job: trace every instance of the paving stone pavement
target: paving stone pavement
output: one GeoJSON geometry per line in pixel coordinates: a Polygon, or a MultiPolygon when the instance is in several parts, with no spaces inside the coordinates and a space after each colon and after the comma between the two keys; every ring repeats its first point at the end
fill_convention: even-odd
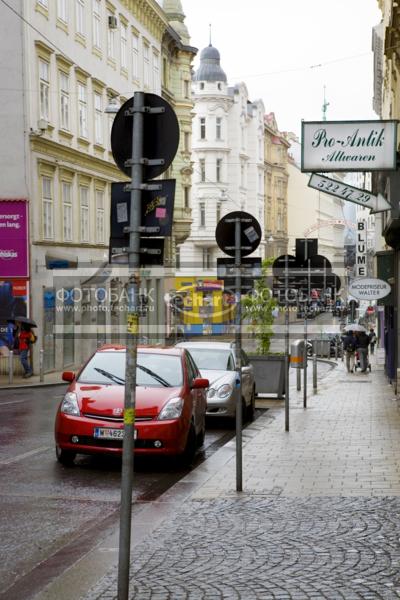
{"type": "MultiPolygon", "coordinates": [[[[272,409],[244,432],[243,471],[243,493],[235,492],[236,465],[234,454],[185,498],[171,518],[163,522],[132,552],[130,598],[137,600],[206,600],[233,599],[248,600],[389,599],[400,598],[400,412],[392,390],[381,371],[374,369],[371,374],[347,374],[340,362],[338,369],[322,382],[317,395],[310,395],[307,409],[302,408],[302,394],[293,394],[291,400],[290,432],[285,432],[283,409],[272,409]]],[[[111,570],[83,598],[87,600],[109,600],[117,598],[116,570],[111,570]]]]}

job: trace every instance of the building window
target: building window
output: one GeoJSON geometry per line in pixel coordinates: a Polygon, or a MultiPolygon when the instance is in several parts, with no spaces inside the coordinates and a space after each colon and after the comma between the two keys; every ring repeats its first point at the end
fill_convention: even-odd
{"type": "Polygon", "coordinates": [[[80,35],[85,35],[85,9],[84,0],[76,0],[75,4],[76,10],[76,27],[77,33],[82,34],[80,35]]]}
{"type": "Polygon", "coordinates": [[[80,186],[80,212],[81,234],[81,242],[89,242],[89,188],[85,186],[80,186]]]}
{"type": "Polygon", "coordinates": [[[96,243],[103,244],[105,240],[105,230],[104,223],[105,225],[104,202],[104,192],[97,189],[96,194],[96,243]]]}
{"type": "MultiPolygon", "coordinates": [[[[113,60],[115,59],[115,34],[116,30],[112,28],[108,27],[107,31],[108,39],[108,57],[113,60]]],[[[108,12],[107,15],[107,19],[108,21],[109,17],[113,16],[112,13],[108,12]]]]}
{"type": "Polygon", "coordinates": [[[216,160],[216,182],[220,182],[221,181],[222,167],[222,159],[218,158],[216,160]]]}
{"type": "Polygon", "coordinates": [[[190,132],[184,132],[184,151],[186,152],[190,152],[190,132]]]}
{"type": "Polygon", "coordinates": [[[200,138],[202,139],[206,139],[206,121],[205,117],[201,117],[200,120],[200,138]]]}
{"type": "Polygon", "coordinates": [[[66,182],[62,182],[62,195],[63,217],[63,240],[68,242],[72,241],[73,235],[73,226],[72,207],[71,184],[66,182]]]}
{"type": "Polygon", "coordinates": [[[166,58],[163,58],[162,64],[163,64],[162,82],[164,87],[168,87],[168,63],[166,58]]]}
{"type": "Polygon", "coordinates": [[[57,17],[65,23],[69,22],[68,21],[68,0],[58,0],[57,5],[57,17]]]}
{"type": "Polygon", "coordinates": [[[221,117],[217,117],[216,120],[216,138],[217,140],[221,140],[222,138],[222,119],[221,117]]]}
{"type": "Polygon", "coordinates": [[[185,79],[183,83],[184,83],[184,97],[187,99],[191,98],[190,97],[190,81],[185,79]]]}
{"type": "Polygon", "coordinates": [[[103,142],[103,116],[102,97],[100,93],[94,92],[94,114],[95,136],[95,143],[101,145],[103,142]]]}
{"type": "Polygon", "coordinates": [[[175,265],[176,269],[180,269],[181,267],[181,262],[180,247],[178,246],[176,246],[175,253],[175,265]]]}
{"type": "Polygon", "coordinates": [[[203,248],[202,253],[202,265],[203,269],[209,269],[211,268],[212,256],[211,249],[209,248],[203,248]]]}
{"type": "Polygon", "coordinates": [[[184,189],[184,207],[185,209],[189,209],[190,207],[190,188],[189,186],[185,186],[184,189]]]}
{"type": "Polygon", "coordinates": [[[93,26],[93,45],[98,48],[101,48],[101,5],[100,0],[93,0],[92,6],[93,26]]]}
{"type": "Polygon", "coordinates": [[[216,222],[218,223],[220,221],[221,217],[221,204],[219,203],[217,203],[216,208],[216,222]]]}
{"type": "Polygon", "coordinates": [[[121,23],[121,34],[120,32],[121,38],[121,68],[127,69],[128,65],[127,58],[127,26],[123,23],[121,23]]]}
{"type": "Polygon", "coordinates": [[[200,214],[199,225],[201,227],[205,227],[206,223],[205,204],[206,203],[202,202],[199,205],[199,216],[200,214]]]}
{"type": "Polygon", "coordinates": [[[83,83],[78,83],[78,100],[79,134],[80,136],[86,138],[88,137],[87,119],[87,92],[86,87],[83,83]]]}
{"type": "Polygon", "coordinates": [[[204,90],[204,86],[205,87],[203,82],[201,82],[200,85],[200,89],[203,90],[204,90]]]}
{"type": "Polygon", "coordinates": [[[60,120],[61,128],[65,130],[69,130],[69,77],[65,72],[60,71],[59,75],[60,93],[60,120]]]}
{"type": "Polygon", "coordinates": [[[42,177],[42,207],[43,211],[42,215],[43,221],[43,235],[44,239],[54,239],[54,210],[52,191],[52,183],[51,179],[47,177],[42,177]]]}
{"type": "Polygon", "coordinates": [[[160,58],[158,52],[153,51],[153,91],[157,91],[159,89],[160,83],[160,58]]]}
{"type": "Polygon", "coordinates": [[[206,180],[205,159],[201,159],[199,160],[200,172],[200,180],[201,182],[205,182],[206,180]]]}
{"type": "Polygon", "coordinates": [[[148,45],[144,43],[143,48],[143,79],[144,87],[149,88],[150,84],[150,56],[149,54],[150,50],[148,45]]]}
{"type": "Polygon", "coordinates": [[[39,59],[40,98],[40,117],[48,121],[49,119],[49,90],[50,86],[49,77],[49,62],[39,59]]]}
{"type": "Polygon", "coordinates": [[[134,33],[132,33],[132,77],[135,81],[139,79],[139,36],[134,33]]]}

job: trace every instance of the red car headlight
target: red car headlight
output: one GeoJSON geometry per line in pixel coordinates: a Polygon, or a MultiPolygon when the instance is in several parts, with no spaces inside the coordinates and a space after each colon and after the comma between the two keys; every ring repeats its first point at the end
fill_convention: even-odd
{"type": "Polygon", "coordinates": [[[78,403],[77,394],[74,392],[67,392],[65,395],[61,405],[61,413],[69,415],[80,416],[80,412],[78,403]]]}
{"type": "Polygon", "coordinates": [[[181,416],[184,403],[183,399],[179,397],[171,398],[163,408],[158,416],[158,420],[163,420],[176,419],[181,416]]]}

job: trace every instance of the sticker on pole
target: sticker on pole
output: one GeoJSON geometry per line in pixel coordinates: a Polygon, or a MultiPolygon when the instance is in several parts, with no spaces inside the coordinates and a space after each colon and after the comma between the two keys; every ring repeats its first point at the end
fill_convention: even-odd
{"type": "Polygon", "coordinates": [[[361,300],[376,300],[381,299],[390,294],[391,290],[390,284],[383,280],[375,278],[357,278],[350,283],[348,290],[349,294],[354,297],[361,300]]]}
{"type": "Polygon", "coordinates": [[[138,332],[138,324],[139,322],[138,315],[133,313],[129,313],[127,316],[127,329],[128,333],[135,334],[139,333],[138,332]]]}

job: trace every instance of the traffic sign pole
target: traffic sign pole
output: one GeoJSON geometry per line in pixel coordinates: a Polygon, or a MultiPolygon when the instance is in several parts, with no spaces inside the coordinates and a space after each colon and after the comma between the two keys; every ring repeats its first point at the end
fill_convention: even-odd
{"type": "Polygon", "coordinates": [[[117,237],[116,249],[121,248],[121,255],[127,254],[128,265],[126,363],[124,405],[124,433],[122,453],[118,580],[118,600],[129,600],[129,581],[134,447],[136,389],[137,347],[139,335],[139,316],[143,310],[145,303],[141,302],[139,293],[141,264],[153,264],[146,255],[160,255],[161,251],[159,240],[147,239],[145,248],[141,248],[141,232],[150,234],[160,233],[157,223],[142,226],[142,190],[152,191],[161,189],[161,183],[149,184],[144,181],[158,176],[168,168],[176,153],[179,142],[179,125],[177,117],[170,104],[158,95],[141,92],[135,92],[134,96],[125,102],[115,117],[111,133],[111,143],[114,160],[122,172],[131,177],[131,183],[124,188],[130,191],[130,205],[129,226],[123,228],[123,234],[128,234],[129,240],[126,248],[124,242],[126,237],[119,241],[117,237]],[[141,250],[145,257],[141,259],[141,250]]]}
{"type": "Polygon", "coordinates": [[[236,217],[235,222],[235,284],[236,306],[236,325],[235,332],[236,364],[238,380],[236,404],[236,491],[242,491],[242,400],[242,391],[241,350],[242,343],[241,334],[241,243],[241,219],[236,217]]]}
{"type": "Polygon", "coordinates": [[[131,530],[132,491],[133,483],[134,445],[135,404],[136,394],[136,378],[139,300],[140,244],[141,206],[141,188],[143,181],[143,166],[142,161],[144,129],[144,92],[135,92],[134,96],[132,120],[131,199],[128,257],[128,288],[127,292],[128,300],[125,385],[124,406],[124,432],[122,458],[119,548],[118,579],[118,600],[128,600],[129,594],[129,581],[131,530]]]}
{"type": "Polygon", "coordinates": [[[289,386],[289,370],[290,366],[289,361],[289,301],[288,297],[289,287],[288,280],[289,276],[288,263],[289,256],[287,254],[285,257],[285,299],[286,303],[285,318],[285,431],[289,431],[289,403],[290,399],[289,386]]]}

